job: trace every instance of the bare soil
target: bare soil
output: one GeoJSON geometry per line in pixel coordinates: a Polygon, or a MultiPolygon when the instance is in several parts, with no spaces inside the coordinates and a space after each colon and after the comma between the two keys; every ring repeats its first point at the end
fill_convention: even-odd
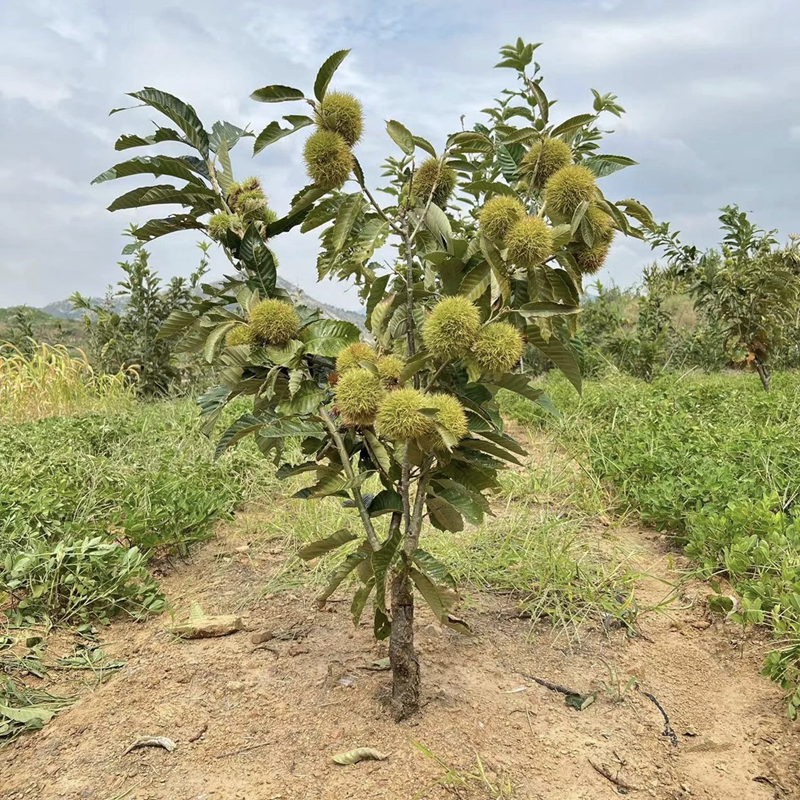
{"type": "MultiPolygon", "coordinates": [[[[626,794],[643,797],[730,800],[800,797],[800,736],[785,716],[780,690],[759,674],[767,642],[707,614],[704,598],[711,591],[701,583],[687,584],[667,609],[639,614],[637,638],[618,630],[583,630],[579,645],[570,648],[520,617],[513,598],[471,593],[476,605],[466,613],[475,635],[469,639],[437,626],[426,610],[419,610],[417,637],[423,677],[423,710],[416,719],[395,725],[385,704],[390,674],[370,667],[387,653],[366,622],[354,631],[347,602],[333,602],[325,613],[314,610],[312,593],[301,591],[259,597],[259,589],[285,558],[272,544],[256,539],[252,517],[247,526],[227,526],[189,562],[178,564],[163,583],[177,609],[196,599],[207,613],[243,613],[246,630],[223,638],[179,642],[166,631],[169,615],[142,623],[120,622],[103,631],[104,650],[127,665],[44,728],[0,752],[0,799],[7,800],[330,800],[429,797],[600,800],[626,794]],[[583,712],[566,705],[564,696],[529,680],[530,675],[598,697],[583,712]],[[332,755],[357,747],[375,747],[390,757],[346,767],[334,765],[332,755]],[[167,736],[178,744],[173,753],[156,747],[124,751],[140,735],[167,736]],[[650,693],[668,714],[678,745],[664,735],[664,718],[645,692],[650,693]],[[447,788],[437,784],[450,767],[464,784],[447,788]]],[[[586,525],[586,544],[635,548],[637,566],[650,574],[636,588],[641,609],[659,605],[685,565],[653,531],[600,519],[586,525]]]]}

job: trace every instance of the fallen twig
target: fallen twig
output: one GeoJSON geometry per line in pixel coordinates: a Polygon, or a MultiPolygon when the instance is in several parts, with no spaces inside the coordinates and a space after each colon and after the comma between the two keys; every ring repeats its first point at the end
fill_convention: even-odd
{"type": "Polygon", "coordinates": [[[523,674],[524,678],[531,680],[544,687],[552,691],[557,692],[566,696],[577,695],[582,694],[579,692],[560,685],[551,683],[543,679],[533,676],[523,674]]]}
{"type": "Polygon", "coordinates": [[[611,773],[605,765],[599,765],[588,759],[589,763],[596,772],[618,787],[624,792],[631,791],[640,791],[639,788],[627,783],[611,774],[611,773]]]}
{"type": "Polygon", "coordinates": [[[636,688],[654,704],[661,714],[664,720],[664,728],[661,736],[667,737],[674,747],[678,747],[678,739],[676,733],[672,727],[668,716],[666,712],[654,695],[641,689],[637,682],[636,688]]]}

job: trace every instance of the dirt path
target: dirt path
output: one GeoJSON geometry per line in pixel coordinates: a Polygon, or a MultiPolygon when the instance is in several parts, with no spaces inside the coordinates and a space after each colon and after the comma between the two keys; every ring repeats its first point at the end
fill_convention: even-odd
{"type": "MultiPolygon", "coordinates": [[[[476,636],[467,639],[440,627],[422,611],[418,631],[426,705],[417,719],[395,726],[383,707],[389,674],[369,668],[386,650],[373,642],[368,624],[353,630],[348,603],[332,603],[328,612],[314,611],[309,592],[283,593],[258,599],[243,611],[248,630],[220,639],[175,642],[165,631],[168,616],[142,624],[117,623],[104,632],[104,649],[127,662],[125,668],[37,733],[0,752],[0,799],[5,800],[330,800],[429,797],[601,800],[625,793],[641,797],[722,800],[800,797],[800,736],[784,715],[781,692],[759,673],[764,644],[753,638],[744,641],[738,628],[706,617],[703,584],[691,584],[667,612],[640,614],[640,639],[600,630],[585,632],[578,651],[564,652],[541,635],[531,642],[529,622],[519,619],[513,602],[482,595],[468,615],[476,636]],[[528,674],[598,696],[583,712],[567,707],[562,696],[525,679],[528,674]],[[339,768],[330,755],[359,746],[371,746],[390,754],[389,760],[339,768]],[[171,737],[178,745],[174,752],[151,748],[122,753],[141,734],[171,737]],[[664,718],[643,692],[652,693],[669,715],[678,746],[664,736],[664,718]],[[447,772],[445,763],[465,785],[448,790],[433,784],[447,772]],[[254,631],[292,632],[257,646],[254,631]],[[441,763],[425,755],[414,743],[428,749],[441,763]],[[635,677],[642,691],[627,685],[635,677]]],[[[236,612],[280,565],[282,556],[253,535],[258,525],[232,525],[164,580],[165,591],[176,604],[198,599],[208,613],[236,612]]],[[[651,574],[636,587],[640,608],[658,605],[679,575],[681,559],[670,559],[664,542],[650,531],[601,519],[585,526],[587,543],[634,548],[637,566],[651,574]]]]}

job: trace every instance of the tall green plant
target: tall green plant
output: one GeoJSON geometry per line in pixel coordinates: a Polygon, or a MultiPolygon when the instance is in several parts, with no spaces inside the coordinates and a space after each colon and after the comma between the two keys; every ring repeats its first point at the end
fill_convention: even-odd
{"type": "Polygon", "coordinates": [[[89,338],[89,351],[93,362],[106,374],[125,372],[136,377],[136,390],[147,396],[166,394],[181,380],[184,370],[176,362],[174,350],[175,342],[168,337],[158,337],[162,326],[174,310],[189,308],[198,292],[199,282],[208,269],[207,244],[201,243],[202,255],[200,265],[187,280],[181,277],[173,277],[166,285],[149,264],[150,255],[133,226],[126,233],[135,240],[124,247],[123,254],[133,257],[118,264],[126,276],[117,283],[117,292],[110,290],[104,303],[98,304],[76,292],[71,297],[74,309],[85,309],[84,322],[89,338]]]}
{"type": "Polygon", "coordinates": [[[651,235],[652,245],[664,247],[671,267],[678,270],[685,278],[698,308],[711,318],[721,320],[726,330],[724,349],[733,362],[754,365],[765,391],[769,391],[770,381],[769,363],[772,356],[782,345],[797,323],[800,304],[800,240],[792,236],[787,246],[779,247],[774,231],[765,231],[757,227],[736,205],[723,207],[719,218],[724,234],[720,249],[700,253],[697,248],[681,245],[677,233],[670,233],[668,225],[659,226],[651,235]]]}
{"type": "Polygon", "coordinates": [[[271,84],[252,93],[255,102],[300,104],[310,114],[289,113],[254,137],[254,154],[305,127],[314,127],[303,152],[311,182],[296,194],[286,215],[276,218],[257,177],[235,182],[229,153],[250,132],[222,121],[206,130],[191,105],[150,87],[130,95],[169,118],[176,127],[157,127],[152,136],[126,135],[117,140],[117,150],[173,142],[190,148],[192,155],[139,157],[115,165],[97,181],[144,173],[177,177],[183,185],[159,184],[132,189],[112,203],[110,210],[178,203],[185,211],[148,222],[135,233],[142,242],[186,228],[206,233],[219,243],[236,271],[187,310],[175,310],[161,331],[164,336],[184,335],[179,346],[221,366],[222,385],[200,399],[207,432],[212,430],[224,407],[237,396],[250,396],[254,406],[220,436],[218,454],[249,434],[278,463],[287,437],[300,438],[306,462],[278,470],[281,477],[306,473],[311,479],[298,498],[342,497],[355,509],[359,522],[303,549],[299,556],[310,559],[335,550],[345,553],[319,600],[320,607],[351,574],[357,584],[351,608],[356,625],[371,600],[375,636],[389,639],[395,717],[402,719],[418,710],[420,678],[413,631],[416,591],[442,624],[468,634],[467,623],[455,616],[459,595],[445,567],[423,549],[423,522],[454,533],[488,513],[499,470],[525,452],[504,430],[494,397],[501,387],[540,402],[542,392],[516,371],[525,342],[539,349],[580,389],[578,362],[568,341],[579,307],[582,273],[599,268],[615,234],[643,237],[642,227],[653,224],[646,207],[632,200],[610,202],[595,180],[634,162],[624,157],[598,154],[600,114],[622,112],[612,95],[595,94],[593,111],[554,124],[532,44],[519,41],[502,49],[499,67],[512,69],[518,82],[487,111],[490,124],[452,133],[438,148],[394,119],[385,128],[399,152],[385,161],[387,205],[378,202],[352,149],[362,133],[362,109],[357,99],[328,87],[347,50],[336,52],[320,67],[311,98],[297,88],[271,84]],[[271,240],[297,226],[303,233],[321,228],[318,274],[356,283],[365,306],[369,341],[361,342],[359,328],[296,305],[277,286],[271,240]],[[388,265],[372,260],[376,250],[387,245],[395,252],[388,265]]]}

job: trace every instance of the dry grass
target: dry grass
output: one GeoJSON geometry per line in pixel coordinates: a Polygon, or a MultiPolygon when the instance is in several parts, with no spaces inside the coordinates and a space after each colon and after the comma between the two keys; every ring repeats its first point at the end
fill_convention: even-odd
{"type": "Polygon", "coordinates": [[[49,417],[91,412],[113,407],[117,409],[133,401],[133,393],[126,374],[102,375],[96,374],[82,351],[70,352],[66,347],[38,344],[31,355],[27,356],[9,346],[0,351],[0,424],[12,424],[49,417]]]}

